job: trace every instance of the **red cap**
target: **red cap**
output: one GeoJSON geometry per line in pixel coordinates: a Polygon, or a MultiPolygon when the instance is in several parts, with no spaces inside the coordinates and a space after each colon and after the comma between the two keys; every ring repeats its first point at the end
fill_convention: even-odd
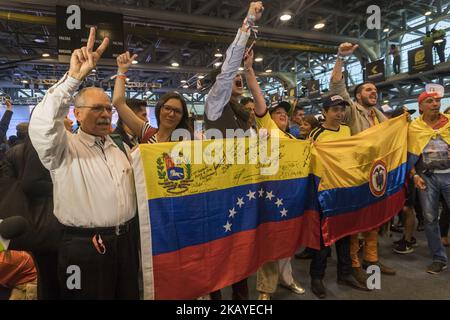
{"type": "Polygon", "coordinates": [[[419,105],[421,102],[429,97],[438,98],[440,97],[439,93],[435,92],[427,93],[429,92],[423,92],[419,95],[418,100],[419,105]]]}

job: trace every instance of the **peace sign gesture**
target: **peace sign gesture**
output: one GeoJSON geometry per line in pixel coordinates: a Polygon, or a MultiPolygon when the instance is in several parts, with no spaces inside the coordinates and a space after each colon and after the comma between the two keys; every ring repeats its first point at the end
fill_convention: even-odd
{"type": "Polygon", "coordinates": [[[96,51],[93,51],[95,40],[96,28],[91,26],[87,45],[79,49],[74,50],[71,57],[70,62],[69,76],[70,76],[80,81],[84,80],[96,66],[99,59],[106,49],[109,43],[109,40],[106,36],[103,41],[96,51]]]}

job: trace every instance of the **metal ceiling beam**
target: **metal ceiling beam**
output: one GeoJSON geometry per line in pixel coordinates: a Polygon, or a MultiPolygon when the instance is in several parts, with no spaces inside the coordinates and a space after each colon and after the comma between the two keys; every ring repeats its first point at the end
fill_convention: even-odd
{"type": "MultiPolygon", "coordinates": [[[[170,24],[179,23],[184,26],[215,28],[224,29],[235,32],[242,23],[239,21],[232,21],[225,19],[220,19],[197,15],[193,15],[154,9],[138,8],[127,6],[107,5],[109,6],[100,5],[83,0],[78,3],[83,8],[96,11],[104,11],[119,12],[126,16],[144,18],[150,22],[170,24]]],[[[309,31],[299,30],[292,28],[273,28],[261,26],[259,29],[261,34],[289,37],[298,41],[300,39],[320,41],[326,43],[336,43],[347,42],[360,43],[361,41],[372,42],[368,40],[364,40],[352,37],[309,31]]],[[[10,0],[10,5],[18,4],[36,8],[41,7],[54,9],[55,5],[70,5],[74,2],[70,0],[10,0]]]]}
{"type": "Polygon", "coordinates": [[[418,30],[429,25],[434,24],[443,20],[450,19],[450,14],[445,14],[429,21],[419,25],[391,35],[380,40],[382,42],[388,40],[392,40],[400,37],[404,35],[405,34],[413,32],[418,30]]]}
{"type": "Polygon", "coordinates": [[[210,0],[203,6],[194,11],[193,15],[201,15],[207,12],[212,9],[215,5],[217,5],[218,0],[210,0]]]}
{"type": "MultiPolygon", "coordinates": [[[[132,66],[129,70],[138,70],[156,72],[181,73],[210,73],[213,69],[203,67],[189,66],[172,67],[168,65],[152,63],[141,63],[132,66]]],[[[24,62],[18,62],[17,65],[47,65],[52,64],[56,65],[69,64],[66,62],[61,62],[57,59],[37,59],[24,62]]],[[[102,59],[98,65],[98,67],[108,67],[117,68],[117,64],[115,60],[111,59],[102,59]]],[[[9,55],[9,58],[12,58],[16,55],[9,55]]]]}
{"type": "MultiPolygon", "coordinates": [[[[159,29],[155,28],[136,26],[131,26],[126,24],[124,30],[126,34],[136,34],[144,37],[148,37],[152,35],[159,38],[168,38],[184,40],[198,41],[229,44],[233,41],[233,37],[180,31],[159,29]]],[[[276,49],[282,49],[304,51],[308,51],[325,53],[334,52],[334,49],[331,49],[318,46],[303,44],[277,42],[259,39],[255,46],[260,47],[276,49]]],[[[0,12],[0,20],[4,17],[8,17],[9,20],[17,21],[40,24],[56,24],[56,19],[47,17],[34,16],[26,14],[19,14],[9,17],[7,12],[0,12]]]]}

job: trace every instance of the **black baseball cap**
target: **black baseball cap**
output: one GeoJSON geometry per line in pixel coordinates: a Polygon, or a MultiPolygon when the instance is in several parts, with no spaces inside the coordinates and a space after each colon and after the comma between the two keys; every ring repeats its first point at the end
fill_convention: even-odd
{"type": "Polygon", "coordinates": [[[323,108],[328,108],[332,106],[336,106],[338,105],[345,106],[349,106],[349,103],[345,100],[344,100],[342,96],[338,95],[328,95],[322,99],[323,108]]]}
{"type": "Polygon", "coordinates": [[[392,114],[392,118],[393,118],[397,117],[401,115],[405,112],[404,108],[406,108],[408,113],[411,115],[415,113],[417,111],[414,109],[407,109],[407,108],[403,106],[399,106],[394,110],[392,114]]]}
{"type": "Polygon", "coordinates": [[[289,102],[285,101],[282,101],[280,102],[274,106],[269,108],[269,113],[272,114],[275,110],[279,108],[283,108],[287,113],[289,113],[291,109],[291,104],[289,102]]]}

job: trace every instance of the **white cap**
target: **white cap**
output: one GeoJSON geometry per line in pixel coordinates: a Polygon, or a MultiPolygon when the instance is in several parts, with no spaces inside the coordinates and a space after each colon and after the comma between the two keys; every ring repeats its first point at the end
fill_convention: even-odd
{"type": "Polygon", "coordinates": [[[442,98],[444,95],[445,90],[443,86],[439,84],[429,83],[431,84],[426,84],[425,89],[426,92],[429,93],[437,93],[440,98],[442,98]]]}

